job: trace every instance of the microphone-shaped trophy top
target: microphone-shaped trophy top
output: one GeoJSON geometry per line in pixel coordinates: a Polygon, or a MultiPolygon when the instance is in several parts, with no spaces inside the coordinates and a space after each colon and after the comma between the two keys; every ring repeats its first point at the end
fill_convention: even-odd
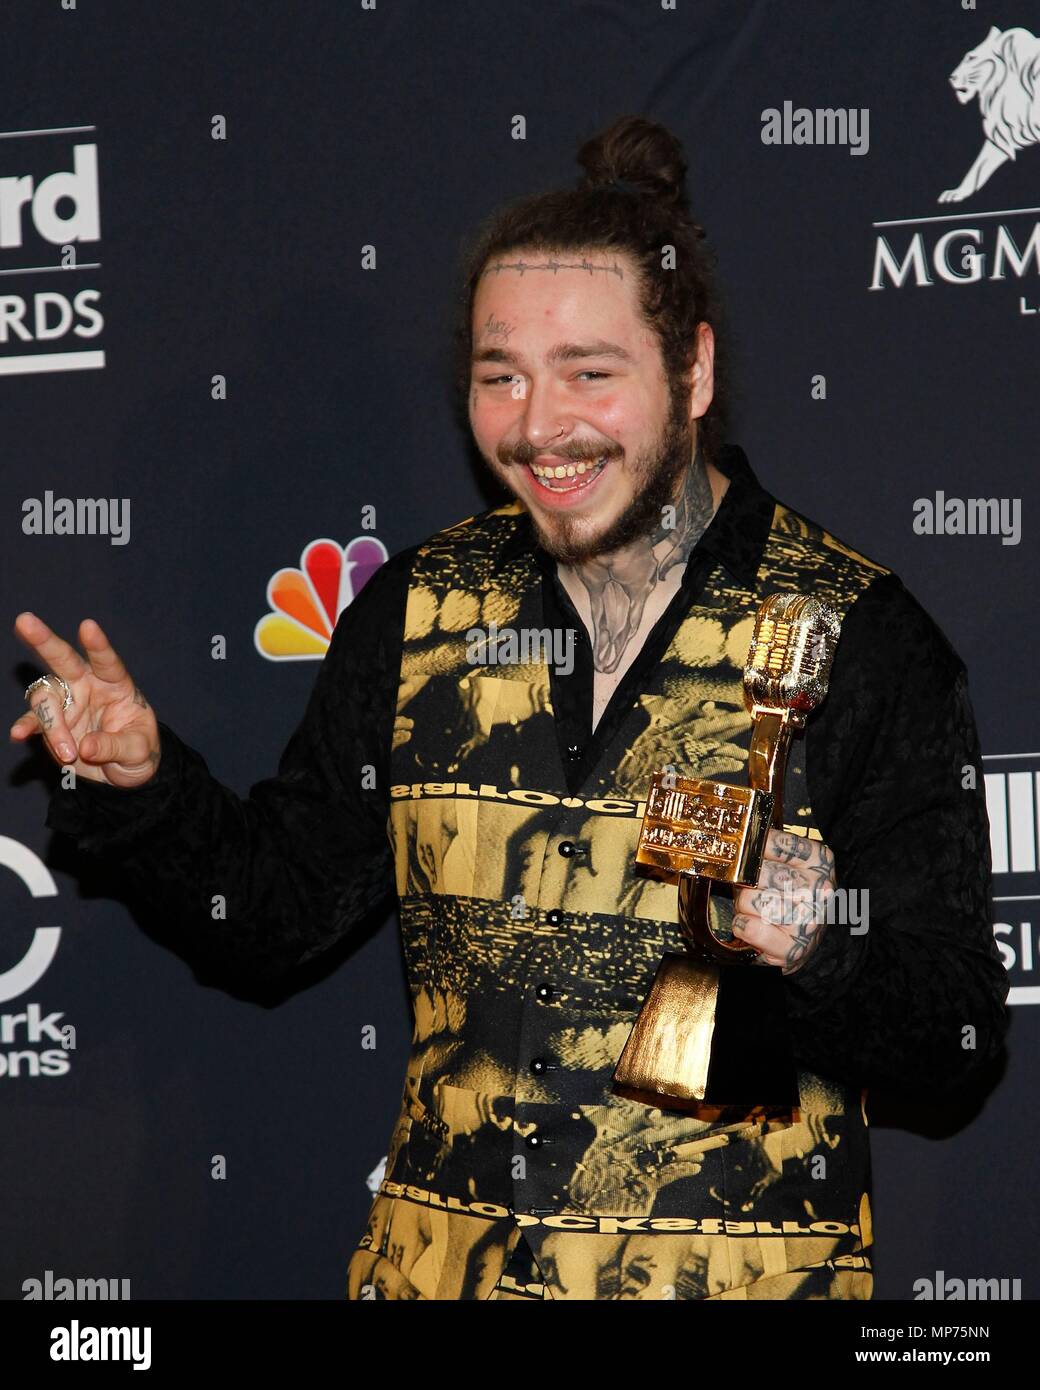
{"type": "Polygon", "coordinates": [[[795,592],[771,594],[760,604],[744,670],[744,697],[747,710],[786,710],[803,717],[817,707],[825,697],[841,624],[837,613],[825,603],[811,596],[795,592]]]}

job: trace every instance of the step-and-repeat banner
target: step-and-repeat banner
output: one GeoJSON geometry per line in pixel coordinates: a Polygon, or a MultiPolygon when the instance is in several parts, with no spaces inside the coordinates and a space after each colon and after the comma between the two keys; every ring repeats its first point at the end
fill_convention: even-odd
{"type": "MultiPolygon", "coordinates": [[[[578,144],[623,113],[643,113],[671,127],[689,152],[691,204],[715,247],[735,345],[739,402],[732,434],[769,490],[901,575],[966,660],[983,745],[994,864],[994,929],[1012,981],[1010,1063],[992,1092],[928,1114],[872,1097],[877,1298],[913,1299],[920,1280],[1019,1279],[1022,1297],[1037,1297],[1034,1052],[1040,1018],[1036,561],[1040,338],[1040,7],[1035,0],[737,3],[732,0],[562,0],[558,3],[311,0],[285,8],[205,0],[163,5],[130,0],[7,0],[0,23],[0,535],[9,721],[35,668],[11,625],[29,607],[71,640],[84,616],[100,620],[158,713],[239,794],[272,771],[302,711],[350,583],[303,622],[294,606],[321,542],[323,564],[394,553],[494,500],[452,409],[449,362],[459,246],[500,201],[574,181],[578,144]]],[[[45,755],[9,743],[0,807],[0,1298],[22,1299],[31,1280],[113,1279],[134,1298],[341,1297],[397,1114],[412,1025],[394,917],[348,955],[325,960],[290,997],[258,1003],[210,984],[43,821],[57,769],[45,755]]]]}

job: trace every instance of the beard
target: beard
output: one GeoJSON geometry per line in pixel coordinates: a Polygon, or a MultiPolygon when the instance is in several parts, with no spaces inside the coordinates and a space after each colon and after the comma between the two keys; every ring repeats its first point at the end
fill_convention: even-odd
{"type": "MultiPolygon", "coordinates": [[[[576,565],[618,551],[641,539],[656,536],[662,523],[662,509],[675,500],[679,479],[692,462],[694,437],[688,411],[688,398],[682,389],[670,382],[668,415],[658,440],[632,461],[631,471],[635,485],[634,496],[618,517],[599,532],[591,532],[584,518],[560,515],[547,527],[530,507],[528,512],[542,548],[550,557],[565,565],[576,565]]],[[[534,459],[539,451],[524,442],[509,451],[509,459],[501,459],[492,472],[509,487],[508,466],[522,466],[534,459]]],[[[616,445],[605,448],[586,447],[579,441],[565,452],[576,461],[606,456],[608,468],[623,452],[616,445]]]]}

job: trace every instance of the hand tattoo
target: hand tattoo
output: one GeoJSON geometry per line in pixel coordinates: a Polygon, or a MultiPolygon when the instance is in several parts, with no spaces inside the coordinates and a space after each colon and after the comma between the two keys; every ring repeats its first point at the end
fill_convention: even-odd
{"type": "Polygon", "coordinates": [[[54,724],[54,716],[50,708],[50,704],[48,698],[44,696],[33,708],[45,732],[49,732],[54,724]]]}
{"type": "Polygon", "coordinates": [[[834,869],[834,855],[830,848],[821,841],[784,831],[771,830],[769,853],[772,859],[787,863],[803,864],[807,869],[829,876],[834,869]]]}
{"type": "Polygon", "coordinates": [[[828,901],[834,894],[834,853],[825,843],[787,832],[771,830],[759,880],[754,889],[742,889],[738,895],[738,904],[743,911],[734,915],[733,926],[738,935],[759,921],[781,928],[788,939],[781,947],[766,947],[756,964],[779,965],[785,976],[801,968],[819,942],[824,928],[831,919],[827,911],[828,901]]]}

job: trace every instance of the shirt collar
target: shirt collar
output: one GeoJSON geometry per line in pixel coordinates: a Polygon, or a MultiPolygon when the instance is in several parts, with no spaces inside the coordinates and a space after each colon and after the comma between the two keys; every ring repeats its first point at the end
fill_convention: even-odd
{"type": "Polygon", "coordinates": [[[743,450],[738,445],[728,445],[721,450],[715,466],[731,480],[712,520],[695,549],[707,551],[739,582],[749,588],[754,585],[773,520],[775,505],[775,498],[762,487],[753,471],[743,450]]]}
{"type": "MultiPolygon", "coordinates": [[[[738,445],[727,445],[720,452],[715,465],[729,480],[729,485],[709,525],[695,547],[691,555],[706,554],[723,566],[736,581],[748,589],[753,587],[774,514],[775,499],[759,483],[743,450],[738,445]]],[[[525,509],[513,536],[504,548],[503,558],[526,550],[532,553],[543,573],[556,575],[556,563],[539,544],[529,516],[525,509]]],[[[692,577],[697,567],[687,564],[686,574],[692,577]]]]}

